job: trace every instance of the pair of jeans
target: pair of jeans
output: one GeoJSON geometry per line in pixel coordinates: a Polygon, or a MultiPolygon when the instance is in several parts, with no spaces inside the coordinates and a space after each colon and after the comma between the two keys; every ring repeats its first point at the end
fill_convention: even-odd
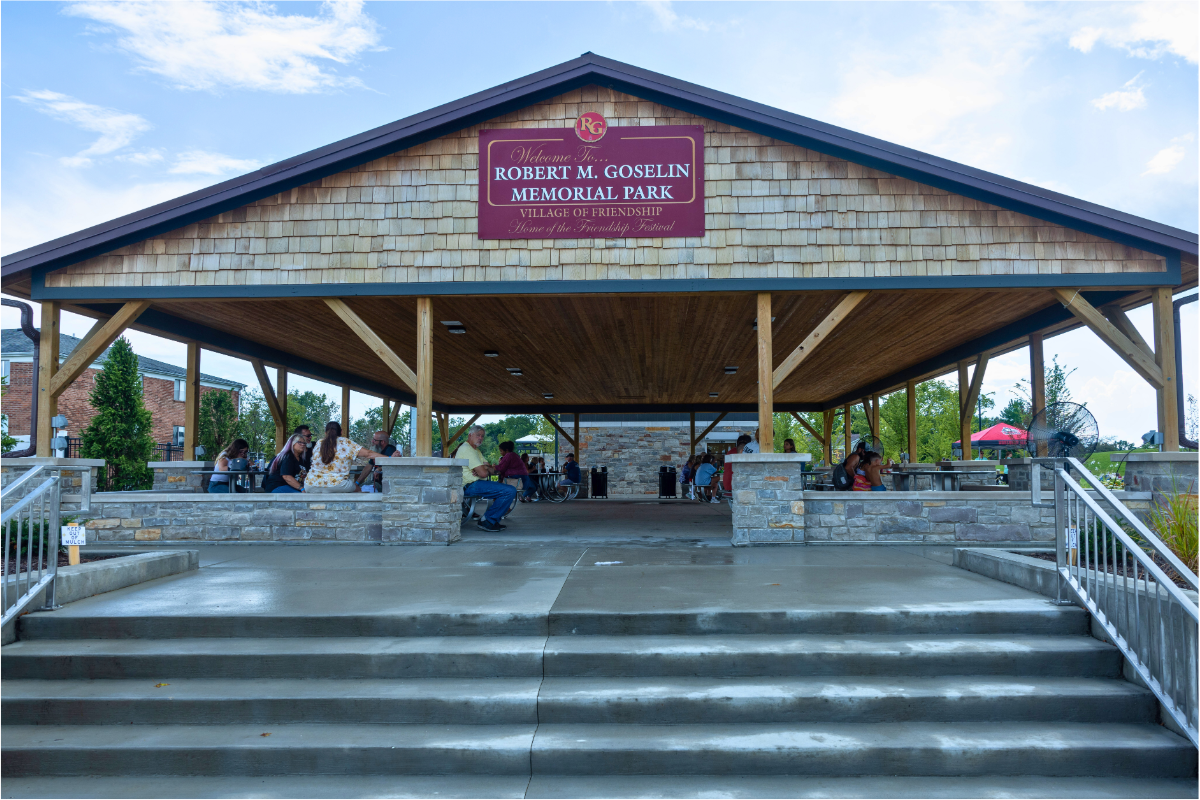
{"type": "Polygon", "coordinates": [[[303,491],[286,484],[280,486],[273,489],[271,493],[300,493],[303,491]]]}
{"type": "Polygon", "coordinates": [[[464,485],[464,495],[468,498],[486,498],[491,500],[483,519],[493,525],[498,525],[503,514],[507,511],[514,501],[517,489],[505,483],[481,480],[464,485]]]}
{"type": "Polygon", "coordinates": [[[223,482],[215,483],[210,481],[207,491],[210,493],[230,493],[230,484],[227,482],[223,482]]]}
{"type": "Polygon", "coordinates": [[[536,494],[536,488],[533,480],[529,475],[520,476],[524,491],[524,498],[528,499],[532,497],[536,494]]]}

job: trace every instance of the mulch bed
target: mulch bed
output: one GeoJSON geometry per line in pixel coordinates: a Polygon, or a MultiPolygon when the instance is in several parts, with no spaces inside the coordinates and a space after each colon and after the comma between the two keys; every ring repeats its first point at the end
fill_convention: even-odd
{"type": "MultiPolygon", "coordinates": [[[[1119,563],[1115,565],[1111,563],[1106,564],[1108,574],[1115,574],[1122,577],[1127,575],[1132,579],[1136,570],[1138,578],[1144,580],[1154,580],[1142,569],[1135,570],[1132,558],[1127,559],[1128,565],[1119,563]]],[[[1191,586],[1180,577],[1177,572],[1155,553],[1148,553],[1158,567],[1174,582],[1177,587],[1190,590],[1191,586]]],[[[1056,554],[1052,552],[1028,552],[1010,551],[1017,555],[1021,555],[1055,563],[1057,561],[1056,554]]],[[[1086,565],[1089,569],[1096,569],[1095,563],[1086,565]]]]}
{"type": "MultiPolygon", "coordinates": [[[[80,564],[106,560],[113,558],[120,558],[121,554],[114,554],[92,555],[81,553],[80,564]]],[[[69,566],[69,559],[67,553],[60,553],[58,556],[58,566],[61,567],[69,566]]],[[[10,558],[8,564],[8,574],[15,574],[17,570],[17,564],[16,560],[10,558]]],[[[20,569],[23,573],[28,567],[28,562],[25,556],[21,556],[19,560],[20,564],[20,569]]],[[[47,559],[43,556],[43,562],[40,568],[47,568],[49,564],[47,559]]],[[[39,570],[36,562],[33,570],[39,570]]]]}

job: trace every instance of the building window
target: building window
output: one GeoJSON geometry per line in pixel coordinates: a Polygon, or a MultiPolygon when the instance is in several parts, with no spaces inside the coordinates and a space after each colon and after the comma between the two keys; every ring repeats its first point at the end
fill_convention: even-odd
{"type": "Polygon", "coordinates": [[[183,380],[175,380],[175,401],[182,402],[186,400],[186,382],[183,380]]]}
{"type": "Polygon", "coordinates": [[[8,360],[0,361],[0,377],[7,383],[10,377],[10,363],[8,360]]]}
{"type": "Polygon", "coordinates": [[[184,443],[184,426],[173,426],[173,446],[182,447],[184,443]]]}

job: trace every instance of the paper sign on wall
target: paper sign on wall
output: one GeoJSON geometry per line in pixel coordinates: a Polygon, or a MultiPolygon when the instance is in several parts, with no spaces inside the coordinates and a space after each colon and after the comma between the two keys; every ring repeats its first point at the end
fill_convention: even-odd
{"type": "Polygon", "coordinates": [[[86,539],[86,528],[81,525],[65,525],[61,527],[61,535],[60,544],[64,546],[84,546],[87,544],[86,539]]]}

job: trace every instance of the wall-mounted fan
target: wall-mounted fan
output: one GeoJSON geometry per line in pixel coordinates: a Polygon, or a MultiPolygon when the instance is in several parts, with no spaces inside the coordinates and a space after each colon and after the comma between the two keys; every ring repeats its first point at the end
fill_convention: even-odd
{"type": "Polygon", "coordinates": [[[1094,417],[1084,406],[1070,402],[1059,402],[1048,406],[1036,415],[1028,426],[1027,449],[1032,457],[1064,458],[1071,457],[1085,463],[1095,450],[1099,441],[1098,427],[1094,417]]]}

